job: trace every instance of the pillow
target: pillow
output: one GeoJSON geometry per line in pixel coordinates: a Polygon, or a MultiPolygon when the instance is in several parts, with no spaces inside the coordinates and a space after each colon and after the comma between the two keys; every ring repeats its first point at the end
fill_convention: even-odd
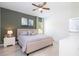
{"type": "Polygon", "coordinates": [[[30,31],[27,31],[27,35],[30,35],[30,31]]]}
{"type": "Polygon", "coordinates": [[[19,33],[21,34],[19,35],[27,35],[29,34],[25,31],[23,31],[19,33]]]}
{"type": "Polygon", "coordinates": [[[32,32],[31,30],[30,35],[36,35],[37,33],[33,31],[32,32]]]}

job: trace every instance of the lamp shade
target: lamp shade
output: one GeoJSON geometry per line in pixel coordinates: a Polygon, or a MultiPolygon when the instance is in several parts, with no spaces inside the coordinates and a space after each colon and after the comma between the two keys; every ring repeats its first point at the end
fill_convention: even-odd
{"type": "Polygon", "coordinates": [[[10,35],[14,33],[13,32],[12,30],[8,30],[7,33],[8,34],[10,35]]]}
{"type": "Polygon", "coordinates": [[[40,29],[38,29],[38,33],[42,33],[42,30],[40,29]]]}

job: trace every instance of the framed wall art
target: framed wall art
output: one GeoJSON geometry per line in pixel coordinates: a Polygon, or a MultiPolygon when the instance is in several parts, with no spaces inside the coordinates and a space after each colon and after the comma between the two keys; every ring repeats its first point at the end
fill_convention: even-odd
{"type": "Polygon", "coordinates": [[[29,19],[29,26],[33,26],[34,25],[34,21],[31,19],[29,19]]]}
{"type": "Polygon", "coordinates": [[[21,25],[25,25],[24,26],[26,25],[27,27],[28,23],[27,18],[22,17],[21,20],[21,25]]]}

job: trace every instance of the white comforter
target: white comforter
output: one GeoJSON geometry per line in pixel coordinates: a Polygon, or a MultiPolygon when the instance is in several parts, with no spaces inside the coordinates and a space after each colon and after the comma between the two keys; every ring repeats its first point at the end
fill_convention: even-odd
{"type": "Polygon", "coordinates": [[[41,40],[47,38],[48,38],[48,36],[40,34],[36,35],[32,35],[30,36],[24,35],[20,35],[18,36],[18,40],[21,44],[22,50],[24,52],[26,48],[27,43],[34,41],[41,40]]]}

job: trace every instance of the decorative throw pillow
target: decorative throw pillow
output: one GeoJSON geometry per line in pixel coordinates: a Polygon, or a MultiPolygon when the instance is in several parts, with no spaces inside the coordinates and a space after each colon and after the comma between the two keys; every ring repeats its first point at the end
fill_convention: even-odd
{"type": "Polygon", "coordinates": [[[22,35],[27,35],[29,34],[25,31],[23,31],[19,34],[22,35]]]}

